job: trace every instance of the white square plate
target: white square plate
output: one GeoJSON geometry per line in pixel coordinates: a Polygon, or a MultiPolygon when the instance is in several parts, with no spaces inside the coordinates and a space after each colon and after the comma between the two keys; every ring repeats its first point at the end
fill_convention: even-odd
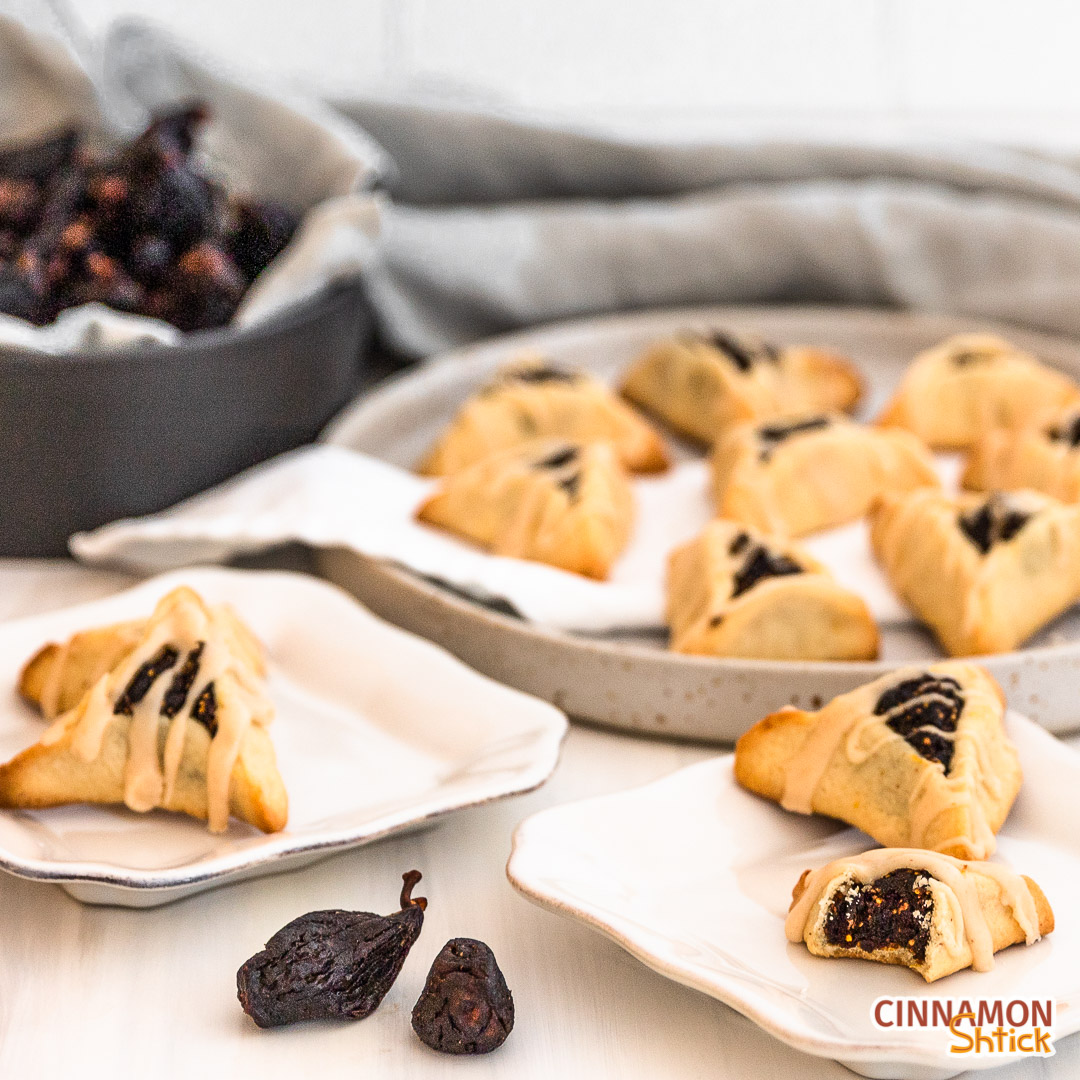
{"type": "Polygon", "coordinates": [[[832,1058],[867,1076],[894,1078],[945,1078],[966,1069],[1003,1065],[1020,1055],[950,1055],[948,1029],[876,1029],[870,1007],[879,995],[966,999],[1056,999],[1056,1038],[1080,1030],[1080,917],[1080,756],[1021,715],[1010,713],[1006,723],[1021,756],[1026,782],[999,838],[999,858],[1040,883],[1057,915],[1057,930],[1031,947],[1015,947],[998,953],[991,973],[962,972],[929,985],[912,971],[854,959],[822,959],[785,940],[783,924],[793,888],[803,870],[875,846],[864,834],[829,819],[794,815],[741,789],[734,780],[731,754],[698,764],[642,788],[548,809],[529,818],[517,830],[507,872],[513,885],[538,904],[576,918],[606,934],[655,971],[722,1000],[779,1039],[806,1053],[832,1058]]]}
{"type": "Polygon", "coordinates": [[[34,812],[0,811],[0,867],[22,877],[61,883],[77,900],[150,907],[232,880],[294,868],[319,857],[425,823],[452,810],[531,790],[544,782],[554,769],[566,728],[565,716],[554,707],[479,675],[441,649],[381,621],[336,587],[301,574],[194,568],[158,577],[115,596],[40,616],[0,624],[0,760],[7,760],[40,737],[44,723],[17,695],[20,666],[45,642],[63,639],[79,630],[149,614],[160,597],[179,584],[189,584],[210,603],[230,602],[268,648],[268,690],[277,710],[270,732],[290,800],[286,830],[269,836],[234,820],[225,834],[212,835],[200,821],[164,811],[136,814],[123,807],[75,806],[34,812]]]}

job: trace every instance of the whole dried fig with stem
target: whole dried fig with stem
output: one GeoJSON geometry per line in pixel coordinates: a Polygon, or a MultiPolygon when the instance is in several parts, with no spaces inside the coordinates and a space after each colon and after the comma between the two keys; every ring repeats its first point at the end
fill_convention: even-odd
{"type": "Polygon", "coordinates": [[[409,951],[421,932],[426,898],[412,898],[412,891],[422,875],[415,870],[402,875],[401,910],[385,917],[369,912],[326,910],[308,913],[287,924],[268,941],[265,948],[243,964],[237,974],[238,997],[243,1008],[260,1027],[266,1028],[315,1019],[363,1019],[377,1008],[396,979],[409,951]]]}

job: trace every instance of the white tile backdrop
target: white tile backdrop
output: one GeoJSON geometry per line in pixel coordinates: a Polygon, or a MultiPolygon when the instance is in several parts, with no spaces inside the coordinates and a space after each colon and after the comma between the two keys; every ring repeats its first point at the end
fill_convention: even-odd
{"type": "MultiPolygon", "coordinates": [[[[747,123],[762,125],[900,126],[1071,146],[1080,143],[1080,5],[1063,0],[708,0],[141,0],[66,0],[86,26],[97,30],[117,14],[134,11],[160,19],[185,35],[249,68],[281,72],[335,94],[371,89],[422,92],[448,98],[672,131],[747,123]]],[[[0,0],[3,7],[33,0],[0,0]]]]}

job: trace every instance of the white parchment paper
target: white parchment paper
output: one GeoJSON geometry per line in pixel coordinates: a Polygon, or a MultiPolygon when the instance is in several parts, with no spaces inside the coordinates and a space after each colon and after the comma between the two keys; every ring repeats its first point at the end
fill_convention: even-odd
{"type": "MultiPolygon", "coordinates": [[[[503,598],[535,624],[588,633],[663,626],[665,564],[670,550],[698,534],[711,517],[706,461],[684,461],[662,476],[634,478],[637,515],[633,539],[605,583],[537,563],[491,555],[414,519],[415,510],[438,481],[420,477],[378,459],[339,447],[319,446],[298,450],[258,466],[217,487],[158,515],[118,522],[72,538],[71,549],[82,560],[154,572],[197,562],[217,561],[294,540],[318,547],[343,546],[372,557],[390,560],[484,598],[503,598]]],[[[860,521],[808,537],[803,543],[843,584],[863,596],[876,620],[885,625],[909,622],[912,617],[893,592],[871,555],[866,524],[860,521]]],[[[945,457],[940,464],[946,483],[955,469],[955,462],[945,457]]]]}

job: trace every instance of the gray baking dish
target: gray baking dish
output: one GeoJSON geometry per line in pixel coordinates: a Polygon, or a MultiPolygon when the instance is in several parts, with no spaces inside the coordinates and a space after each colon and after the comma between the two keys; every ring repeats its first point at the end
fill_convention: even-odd
{"type": "Polygon", "coordinates": [[[158,511],[225,479],[248,466],[309,441],[356,392],[371,342],[372,322],[359,280],[336,284],[255,326],[192,333],[176,346],[153,343],[103,351],[78,351],[58,356],[0,347],[0,556],[64,555],[69,534],[119,518],[158,511]]]}

